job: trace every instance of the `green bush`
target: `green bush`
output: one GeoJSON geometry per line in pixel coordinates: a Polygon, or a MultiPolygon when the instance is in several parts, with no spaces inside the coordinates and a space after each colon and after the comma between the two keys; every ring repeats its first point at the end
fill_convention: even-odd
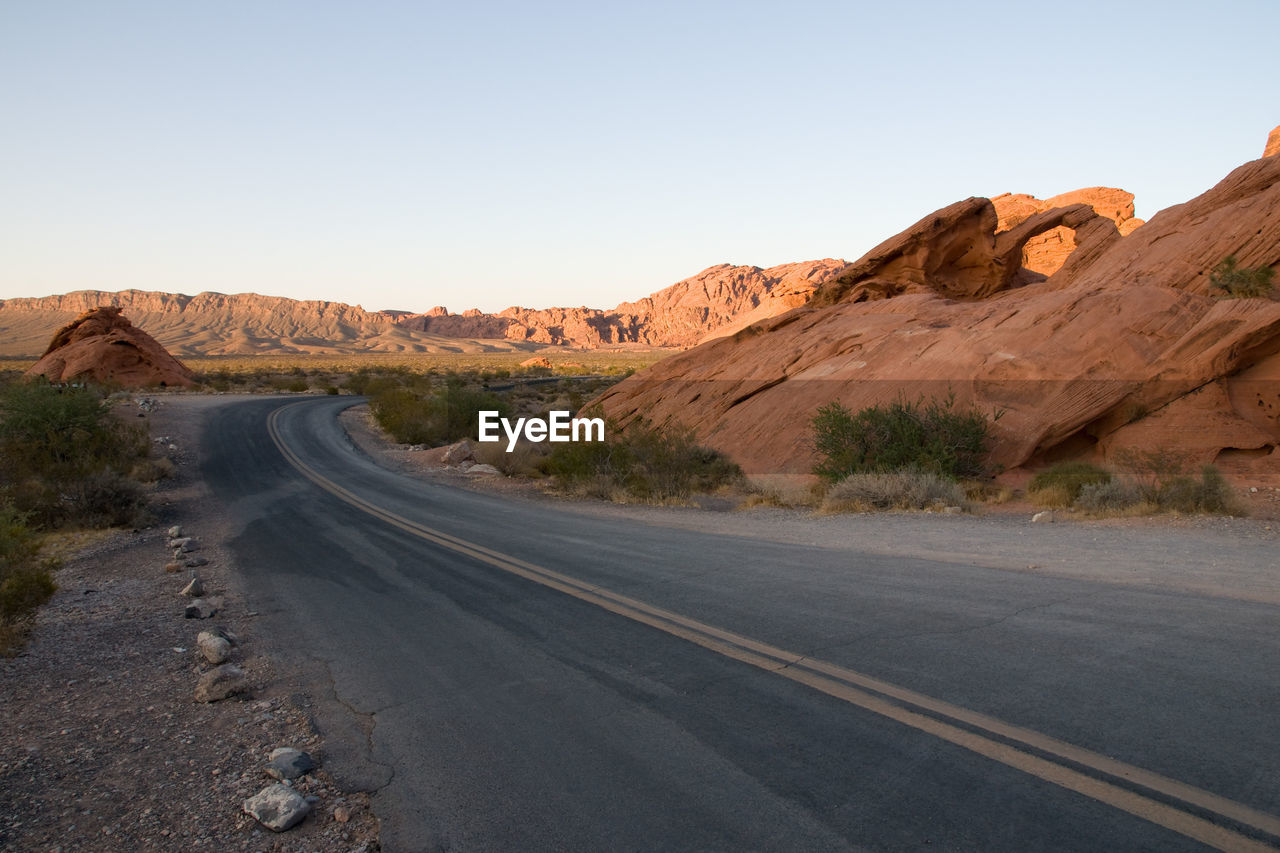
{"type": "Polygon", "coordinates": [[[706,493],[736,482],[743,477],[740,468],[720,452],[698,445],[691,429],[675,426],[660,428],[638,418],[621,431],[612,423],[607,423],[605,442],[570,442],[556,445],[543,464],[545,472],[554,477],[561,488],[598,498],[662,502],[683,499],[694,493],[706,493]]]}
{"type": "Polygon", "coordinates": [[[922,509],[951,506],[965,506],[967,502],[964,488],[955,481],[935,473],[909,469],[895,471],[852,474],[836,484],[828,491],[822,506],[825,511],[861,511],[891,509],[922,509]]]}
{"type": "Polygon", "coordinates": [[[24,618],[51,597],[57,588],[50,573],[56,564],[51,561],[37,562],[39,540],[36,534],[27,524],[27,518],[7,502],[0,505],[0,652],[8,652],[11,641],[11,627],[24,618]]]}
{"type": "Polygon", "coordinates": [[[452,382],[445,387],[425,394],[406,387],[393,387],[378,391],[371,396],[371,410],[382,427],[398,442],[406,444],[441,445],[469,437],[474,439],[478,435],[479,412],[483,410],[498,411],[500,418],[509,415],[509,406],[493,393],[468,388],[457,382],[452,382]]]}
{"type": "Polygon", "coordinates": [[[830,483],[839,482],[852,474],[896,471],[910,469],[933,473],[953,479],[980,476],[985,473],[984,459],[990,435],[990,421],[976,409],[956,410],[954,395],[942,400],[896,401],[887,405],[873,405],[854,414],[836,401],[821,407],[811,421],[814,448],[821,459],[812,470],[830,483]]]}
{"type": "Polygon", "coordinates": [[[1273,289],[1272,279],[1275,271],[1269,266],[1265,265],[1254,268],[1243,268],[1238,266],[1235,256],[1231,255],[1214,267],[1210,274],[1210,281],[1213,288],[1223,292],[1223,298],[1254,298],[1269,297],[1273,289]]]}
{"type": "Polygon", "coordinates": [[[74,492],[101,477],[118,478],[147,456],[149,450],[146,430],[113,417],[99,390],[82,387],[57,387],[39,382],[19,382],[0,393],[0,486],[19,512],[28,513],[31,522],[40,526],[98,522],[79,517],[79,510],[89,504],[78,500],[74,492]]]}
{"type": "Polygon", "coordinates": [[[1061,507],[1071,506],[1078,498],[1083,487],[1088,485],[1108,483],[1113,479],[1109,471],[1087,462],[1079,461],[1068,461],[1058,463],[1036,474],[1032,479],[1028,487],[1028,494],[1031,499],[1042,505],[1061,507]]]}

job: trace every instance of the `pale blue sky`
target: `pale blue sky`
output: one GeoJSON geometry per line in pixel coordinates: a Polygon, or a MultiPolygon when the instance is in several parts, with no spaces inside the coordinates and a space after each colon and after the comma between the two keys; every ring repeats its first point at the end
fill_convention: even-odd
{"type": "Polygon", "coordinates": [[[971,195],[1028,192],[1044,197],[1091,184],[1119,186],[1136,193],[1141,217],[1192,197],[1261,152],[1268,130],[1280,123],[1280,2],[870,3],[791,2],[475,3],[189,0],[0,0],[0,299],[82,289],[253,292],[406,309],[571,305],[606,307],[647,294],[716,263],[768,265],[833,256],[852,259],[938,207],[971,195]]]}

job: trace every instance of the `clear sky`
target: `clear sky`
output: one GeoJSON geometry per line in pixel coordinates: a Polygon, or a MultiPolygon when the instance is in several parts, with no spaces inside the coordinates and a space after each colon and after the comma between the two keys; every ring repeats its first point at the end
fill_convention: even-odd
{"type": "Polygon", "coordinates": [[[613,306],[720,263],[769,265],[827,257],[851,259],[940,206],[970,196],[1022,191],[1044,197],[1087,185],[1120,186],[1136,194],[1140,217],[1194,196],[1261,152],[1268,130],[1280,123],[1280,0],[1034,3],[946,2],[442,2],[243,0],[0,0],[0,299],[84,289],[247,292],[351,302],[370,308],[613,306]]]}

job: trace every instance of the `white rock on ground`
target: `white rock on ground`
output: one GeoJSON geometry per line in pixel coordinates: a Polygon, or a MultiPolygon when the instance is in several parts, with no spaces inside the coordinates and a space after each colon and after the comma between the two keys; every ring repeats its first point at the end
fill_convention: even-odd
{"type": "Polygon", "coordinates": [[[1054,514],[1050,511],[1042,511],[1034,514],[1031,520],[1034,523],[1051,523],[1055,521],[1054,514]]]}
{"type": "Polygon", "coordinates": [[[193,576],[190,582],[182,589],[180,594],[192,598],[199,598],[205,594],[205,589],[201,579],[197,576],[193,576]]]}
{"type": "Polygon", "coordinates": [[[229,659],[232,646],[226,638],[210,632],[200,632],[197,637],[197,645],[204,659],[211,664],[217,665],[225,663],[229,659]]]}
{"type": "Polygon", "coordinates": [[[278,833],[287,830],[301,822],[311,810],[311,805],[306,799],[291,788],[276,782],[243,802],[243,811],[250,815],[261,824],[278,833]]]}

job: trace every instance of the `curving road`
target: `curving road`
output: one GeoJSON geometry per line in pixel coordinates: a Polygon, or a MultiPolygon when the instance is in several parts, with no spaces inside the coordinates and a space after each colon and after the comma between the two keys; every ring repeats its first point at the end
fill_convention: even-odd
{"type": "Polygon", "coordinates": [[[299,658],[322,674],[333,701],[322,714],[333,748],[339,740],[354,746],[329,766],[373,788],[386,850],[976,850],[1280,850],[1280,608],[1270,604],[1139,589],[906,557],[732,537],[589,516],[567,507],[490,496],[413,480],[381,468],[353,447],[335,419],[353,398],[312,398],[296,403],[267,399],[221,407],[209,419],[203,440],[204,478],[236,522],[234,549],[252,604],[299,658]]]}

